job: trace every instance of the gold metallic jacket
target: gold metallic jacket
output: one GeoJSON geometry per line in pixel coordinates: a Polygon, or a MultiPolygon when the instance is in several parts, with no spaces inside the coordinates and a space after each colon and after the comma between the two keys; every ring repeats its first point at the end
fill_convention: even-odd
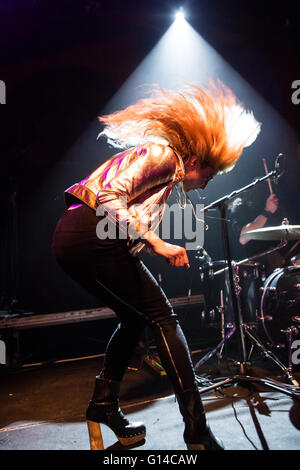
{"type": "MultiPolygon", "coordinates": [[[[142,236],[151,226],[151,230],[155,230],[161,221],[166,203],[175,184],[184,178],[184,165],[181,157],[168,146],[154,143],[148,143],[129,149],[110,158],[85,179],[73,185],[65,191],[65,198],[67,206],[74,204],[74,198],[79,199],[93,209],[97,210],[98,206],[102,205],[108,218],[113,215],[112,220],[117,221],[119,226],[126,227],[129,223],[142,236]]],[[[133,241],[129,239],[128,247],[133,255],[137,254],[145,245],[140,239],[133,241]]]]}

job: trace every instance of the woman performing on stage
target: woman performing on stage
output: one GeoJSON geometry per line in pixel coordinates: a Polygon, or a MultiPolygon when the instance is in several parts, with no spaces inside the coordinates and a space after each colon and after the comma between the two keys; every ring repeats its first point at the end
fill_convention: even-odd
{"type": "Polygon", "coordinates": [[[166,260],[172,266],[189,268],[189,260],[185,249],[162,240],[154,232],[162,218],[163,208],[176,184],[180,185],[183,203],[188,199],[187,192],[193,189],[203,189],[216,174],[229,171],[236,163],[245,147],[255,140],[261,128],[251,112],[247,111],[230,90],[221,84],[211,84],[206,91],[193,84],[181,91],[154,90],[152,95],[123,110],[98,118],[105,126],[100,135],[107,137],[108,143],[123,150],[101,165],[88,177],[65,191],[67,209],[57,225],[53,241],[53,252],[60,266],[77,282],[113,310],[121,321],[108,344],[102,369],[96,379],[94,392],[86,412],[92,448],[100,448],[101,436],[100,422],[109,426],[122,444],[128,445],[142,440],[147,432],[143,423],[130,423],[119,408],[120,384],[146,323],[153,329],[160,360],[173,386],[185,425],[184,440],[188,449],[221,450],[222,446],[209,428],[196,382],[188,346],[175,313],[160,286],[139,258],[138,253],[145,247],[166,260]],[[118,229],[118,236],[105,238],[100,234],[98,223],[106,216],[118,229]]]}

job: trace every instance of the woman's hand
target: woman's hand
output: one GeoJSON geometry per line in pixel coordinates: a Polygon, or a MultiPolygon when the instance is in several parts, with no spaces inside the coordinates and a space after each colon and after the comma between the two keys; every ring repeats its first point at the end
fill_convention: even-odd
{"type": "Polygon", "coordinates": [[[163,242],[155,244],[152,248],[155,253],[166,258],[167,263],[172,266],[183,267],[189,268],[189,262],[185,248],[167,243],[163,242]]]}
{"type": "Polygon", "coordinates": [[[168,264],[172,266],[183,267],[190,268],[188,257],[185,248],[175,245],[170,244],[165,242],[152,232],[148,232],[144,237],[147,244],[151,246],[152,249],[156,254],[165,258],[168,264]]]}

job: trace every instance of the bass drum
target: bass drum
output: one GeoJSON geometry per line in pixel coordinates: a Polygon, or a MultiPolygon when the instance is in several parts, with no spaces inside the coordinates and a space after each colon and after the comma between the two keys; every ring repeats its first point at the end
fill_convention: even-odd
{"type": "Polygon", "coordinates": [[[266,279],[262,292],[260,313],[263,329],[271,345],[278,347],[285,347],[286,334],[281,331],[286,329],[292,326],[299,327],[300,303],[300,267],[291,266],[277,269],[266,279]]]}

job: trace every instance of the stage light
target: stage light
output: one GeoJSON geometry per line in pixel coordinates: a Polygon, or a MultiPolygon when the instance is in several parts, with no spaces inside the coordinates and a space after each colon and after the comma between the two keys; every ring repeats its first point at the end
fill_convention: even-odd
{"type": "Polygon", "coordinates": [[[185,16],[183,8],[182,7],[176,12],[175,16],[175,20],[179,22],[179,21],[183,21],[185,18],[185,16]]]}

